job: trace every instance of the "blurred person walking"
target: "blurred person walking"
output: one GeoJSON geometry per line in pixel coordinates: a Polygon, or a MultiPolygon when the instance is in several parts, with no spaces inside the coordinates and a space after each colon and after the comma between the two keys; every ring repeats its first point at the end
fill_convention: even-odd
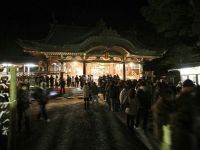
{"type": "Polygon", "coordinates": [[[173,150],[177,150],[179,149],[184,150],[188,150],[190,149],[195,150],[199,150],[200,148],[199,139],[200,141],[200,123],[199,119],[200,115],[200,105],[199,100],[200,92],[199,90],[191,80],[187,79],[183,83],[180,95],[176,98],[175,109],[175,111],[172,116],[171,121],[171,149],[173,150]]]}
{"type": "Polygon", "coordinates": [[[162,143],[163,140],[163,126],[166,125],[170,124],[171,116],[174,111],[174,101],[175,95],[173,91],[168,87],[163,87],[163,88],[159,90],[159,95],[157,99],[154,104],[153,104],[151,108],[153,117],[153,132],[155,139],[162,143]]]}
{"type": "Polygon", "coordinates": [[[37,117],[38,120],[43,120],[43,118],[46,122],[50,122],[50,118],[49,120],[46,110],[46,104],[48,103],[48,99],[49,100],[47,87],[45,82],[41,82],[40,88],[37,90],[35,98],[38,100],[39,105],[40,109],[38,114],[37,117]]]}

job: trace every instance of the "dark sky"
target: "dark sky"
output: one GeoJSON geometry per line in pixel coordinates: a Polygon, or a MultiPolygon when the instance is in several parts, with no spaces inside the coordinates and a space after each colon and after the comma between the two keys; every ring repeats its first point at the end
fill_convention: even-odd
{"type": "Polygon", "coordinates": [[[57,19],[58,23],[68,24],[83,25],[93,25],[101,18],[107,22],[107,24],[115,28],[126,28],[138,22],[143,19],[140,14],[140,10],[141,6],[145,5],[145,0],[115,0],[111,1],[107,0],[69,0],[61,1],[57,0],[51,1],[44,1],[40,0],[40,1],[33,0],[21,1],[20,0],[16,2],[9,1],[2,5],[1,6],[1,22],[7,26],[7,27],[12,26],[19,26],[18,28],[26,30],[31,30],[37,28],[43,29],[47,24],[52,22],[52,14],[54,14],[56,19],[57,19]]]}
{"type": "Polygon", "coordinates": [[[144,18],[141,16],[140,11],[141,7],[145,5],[147,0],[90,0],[67,0],[61,1],[57,0],[51,1],[43,0],[30,0],[22,1],[18,0],[16,1],[6,1],[0,5],[0,16],[1,20],[0,27],[0,45],[0,49],[8,46],[10,40],[15,40],[16,38],[29,39],[38,39],[42,38],[46,36],[49,30],[49,24],[53,22],[52,16],[54,15],[58,23],[58,24],[79,25],[87,26],[91,26],[95,25],[98,20],[102,19],[110,26],[115,29],[127,29],[133,25],[138,25],[143,22],[144,18]]]}

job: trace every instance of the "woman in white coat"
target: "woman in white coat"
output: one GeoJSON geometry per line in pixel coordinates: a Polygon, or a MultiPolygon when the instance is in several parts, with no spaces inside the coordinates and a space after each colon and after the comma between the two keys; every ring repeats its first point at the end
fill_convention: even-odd
{"type": "Polygon", "coordinates": [[[138,101],[136,96],[136,92],[135,89],[130,89],[128,93],[128,97],[127,102],[128,106],[126,107],[125,112],[127,115],[127,127],[131,128],[132,130],[135,124],[135,118],[138,108],[138,101]]]}
{"type": "Polygon", "coordinates": [[[83,87],[83,92],[84,104],[84,108],[87,109],[89,108],[89,97],[90,91],[88,83],[85,83],[83,87]]]}

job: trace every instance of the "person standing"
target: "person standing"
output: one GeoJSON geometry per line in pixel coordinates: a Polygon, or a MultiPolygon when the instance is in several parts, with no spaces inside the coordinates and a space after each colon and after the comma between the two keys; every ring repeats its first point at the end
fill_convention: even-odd
{"type": "Polygon", "coordinates": [[[78,75],[76,75],[75,80],[75,87],[77,88],[79,85],[79,80],[78,75]]]}
{"type": "Polygon", "coordinates": [[[182,150],[186,150],[190,149],[191,150],[195,150],[200,149],[199,143],[200,135],[200,131],[199,133],[200,123],[199,119],[200,109],[199,99],[200,93],[198,87],[196,87],[192,80],[188,79],[186,79],[183,83],[180,95],[175,99],[175,110],[171,118],[171,124],[170,128],[171,134],[171,150],[177,150],[181,149],[182,150]]]}
{"type": "Polygon", "coordinates": [[[52,74],[51,73],[50,80],[50,87],[53,88],[54,86],[54,79],[52,74]]]}
{"type": "Polygon", "coordinates": [[[60,95],[65,94],[65,85],[66,83],[64,79],[62,77],[60,80],[60,85],[59,83],[60,87],[60,95]]]}
{"type": "Polygon", "coordinates": [[[141,120],[143,123],[142,127],[145,132],[147,131],[148,119],[150,110],[150,106],[151,106],[149,93],[147,88],[146,85],[145,81],[143,81],[142,80],[141,85],[137,91],[137,94],[136,95],[139,101],[139,107],[137,113],[136,119],[136,123],[135,126],[138,127],[140,123],[141,120]]]}
{"type": "Polygon", "coordinates": [[[95,82],[93,82],[91,88],[91,94],[93,104],[95,100],[98,104],[98,96],[99,90],[95,82]]]}
{"type": "Polygon", "coordinates": [[[19,88],[17,92],[17,104],[18,120],[18,131],[20,132],[22,128],[22,122],[24,119],[25,123],[25,128],[27,133],[31,132],[30,131],[30,124],[29,111],[30,99],[29,90],[29,86],[25,83],[20,83],[19,86],[19,88]]]}
{"type": "Polygon", "coordinates": [[[90,91],[88,83],[85,83],[83,87],[83,92],[84,104],[84,108],[87,109],[89,108],[89,97],[90,91]]]}
{"type": "Polygon", "coordinates": [[[72,76],[71,81],[71,86],[74,87],[75,87],[75,80],[74,76],[72,76]]]}
{"type": "Polygon", "coordinates": [[[49,120],[46,110],[46,105],[48,101],[48,93],[47,89],[46,84],[45,82],[42,82],[39,89],[38,90],[36,94],[37,94],[36,98],[38,101],[40,108],[40,110],[37,116],[38,121],[39,120],[43,120],[43,118],[46,122],[50,122],[50,118],[49,120]]]}
{"type": "Polygon", "coordinates": [[[67,87],[70,87],[71,85],[71,76],[69,75],[67,75],[67,87]]]}
{"type": "Polygon", "coordinates": [[[128,97],[128,92],[129,90],[127,85],[125,84],[123,89],[121,91],[119,96],[120,104],[120,109],[121,111],[125,111],[126,103],[127,102],[129,101],[127,101],[128,97]]]}
{"type": "Polygon", "coordinates": [[[127,115],[127,127],[131,129],[133,129],[135,124],[135,119],[139,104],[138,105],[138,101],[136,95],[135,97],[136,93],[135,89],[131,88],[128,93],[127,104],[129,105],[125,108],[125,112],[127,115]]]}
{"type": "Polygon", "coordinates": [[[59,84],[58,83],[58,76],[56,74],[55,83],[55,87],[57,88],[59,84]]]}
{"type": "Polygon", "coordinates": [[[174,101],[175,95],[173,91],[168,87],[163,87],[163,88],[159,90],[159,95],[157,99],[153,105],[151,107],[152,114],[153,126],[153,132],[155,139],[156,139],[161,142],[163,142],[163,126],[170,124],[171,117],[174,111],[175,111],[174,106],[175,108],[174,101]]]}
{"type": "Polygon", "coordinates": [[[117,111],[117,107],[116,109],[118,98],[119,100],[119,89],[112,80],[110,83],[109,89],[108,87],[108,91],[111,107],[111,111],[117,111]]]}
{"type": "Polygon", "coordinates": [[[48,74],[47,76],[46,74],[45,79],[47,87],[49,87],[50,78],[48,74]]]}

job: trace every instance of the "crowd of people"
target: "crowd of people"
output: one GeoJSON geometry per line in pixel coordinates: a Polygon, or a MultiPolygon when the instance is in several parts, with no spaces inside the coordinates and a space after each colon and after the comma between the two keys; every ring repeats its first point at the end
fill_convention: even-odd
{"type": "MultiPolygon", "coordinates": [[[[118,112],[120,111],[126,113],[127,127],[133,130],[141,129],[145,132],[148,132],[149,116],[152,116],[153,126],[153,134],[155,138],[162,143],[164,140],[164,132],[163,127],[169,125],[170,129],[171,149],[175,150],[180,149],[199,149],[200,134],[199,131],[200,124],[199,120],[200,114],[200,105],[199,98],[200,90],[199,86],[194,84],[191,80],[188,79],[177,85],[164,81],[160,82],[153,82],[149,80],[142,79],[138,80],[132,80],[122,81],[117,75],[113,76],[109,75],[99,77],[98,83],[94,82],[92,76],[86,77],[84,74],[77,79],[71,80],[61,78],[59,82],[61,94],[65,92],[64,90],[66,86],[79,87],[83,89],[84,105],[84,109],[89,109],[90,101],[98,103],[98,94],[101,93],[108,106],[109,111],[118,112]]],[[[23,113],[26,120],[25,122],[27,130],[29,130],[28,118],[26,114],[29,107],[28,103],[24,105],[20,103],[21,99],[28,99],[27,93],[23,92],[29,88],[24,86],[24,84],[20,84],[18,92],[18,112],[19,120],[18,125],[20,131],[21,125],[20,119],[21,120],[23,113]]],[[[40,94],[36,95],[36,99],[39,99],[40,111],[38,115],[38,120],[42,117],[48,122],[48,117],[45,108],[47,102],[47,98],[44,91],[48,86],[44,77],[40,84],[40,94]]]]}
{"type": "MultiPolygon", "coordinates": [[[[104,99],[107,103],[110,111],[120,111],[126,113],[127,117],[127,127],[133,130],[141,129],[145,132],[149,132],[148,130],[150,118],[151,115],[153,126],[153,135],[156,140],[160,143],[160,148],[166,141],[168,148],[169,146],[172,150],[183,149],[199,149],[200,133],[200,123],[199,119],[200,115],[200,104],[199,99],[200,89],[199,85],[195,85],[189,78],[183,82],[179,82],[179,84],[175,85],[169,82],[165,81],[160,82],[160,81],[153,82],[149,80],[142,79],[138,80],[130,80],[124,81],[120,80],[117,76],[104,76],[99,78],[98,82],[99,86],[99,92],[103,94],[104,99]],[[170,134],[166,135],[165,130],[168,129],[170,134]],[[167,136],[167,138],[163,138],[167,136]]],[[[91,89],[94,87],[90,86],[93,83],[85,83],[87,88],[83,89],[87,93],[84,97],[87,104],[91,89]]]]}
{"type": "Polygon", "coordinates": [[[67,75],[66,79],[65,77],[59,77],[56,75],[57,76],[49,75],[45,75],[43,76],[39,76],[35,78],[35,81],[36,85],[39,85],[41,81],[45,80],[45,81],[47,85],[47,87],[57,87],[61,86],[61,84],[67,87],[80,87],[82,88],[85,82],[89,82],[93,81],[93,75],[81,75],[77,76],[79,75],[73,76],[67,75]]]}

